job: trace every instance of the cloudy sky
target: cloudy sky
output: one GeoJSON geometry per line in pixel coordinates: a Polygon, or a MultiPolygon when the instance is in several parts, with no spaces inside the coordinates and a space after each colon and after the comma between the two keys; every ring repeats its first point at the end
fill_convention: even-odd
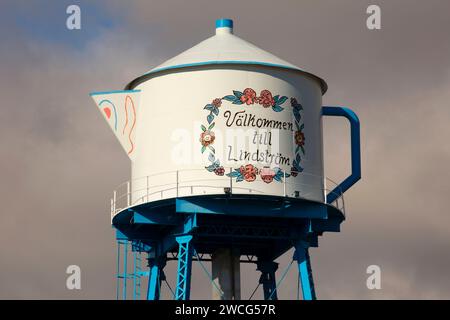
{"type": "MultiPolygon", "coordinates": [[[[363,179],[346,194],[347,218],[341,233],[327,234],[320,239],[320,247],[311,250],[317,294],[320,299],[450,299],[450,211],[447,204],[450,190],[450,107],[450,1],[416,1],[411,0],[381,1],[344,0],[220,1],[114,1],[18,1],[2,0],[0,4],[0,138],[0,200],[0,298],[37,299],[115,299],[115,267],[116,251],[109,219],[109,200],[114,187],[129,178],[130,166],[128,159],[88,95],[92,91],[122,89],[130,80],[215,33],[214,22],[219,17],[234,18],[235,34],[327,80],[330,89],[324,97],[324,104],[350,106],[361,119],[363,179]],[[66,266],[78,264],[82,271],[82,290],[66,290],[66,266]],[[71,31],[66,28],[66,7],[75,3],[81,7],[82,30],[71,31]],[[379,264],[382,272],[382,290],[368,290],[366,286],[366,267],[379,264]],[[381,30],[366,29],[366,7],[377,3],[382,11],[381,30]]],[[[337,180],[348,175],[348,134],[345,122],[326,120],[325,141],[327,175],[337,180]]],[[[194,298],[208,298],[211,289],[206,277],[198,266],[194,265],[194,298]]],[[[244,266],[246,282],[243,286],[243,298],[248,298],[258,278],[253,266],[244,266]]],[[[295,298],[296,272],[293,268],[280,291],[280,298],[295,298]]],[[[292,257],[289,253],[279,261],[281,272],[292,257]]],[[[168,265],[167,275],[174,286],[174,265],[168,265]]]]}

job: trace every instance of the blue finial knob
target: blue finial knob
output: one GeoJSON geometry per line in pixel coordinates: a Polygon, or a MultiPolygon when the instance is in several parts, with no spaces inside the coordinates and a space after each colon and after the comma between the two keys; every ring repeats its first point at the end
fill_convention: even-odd
{"type": "Polygon", "coordinates": [[[216,29],[219,28],[228,28],[233,29],[233,20],[229,19],[220,19],[216,20],[216,29]]]}

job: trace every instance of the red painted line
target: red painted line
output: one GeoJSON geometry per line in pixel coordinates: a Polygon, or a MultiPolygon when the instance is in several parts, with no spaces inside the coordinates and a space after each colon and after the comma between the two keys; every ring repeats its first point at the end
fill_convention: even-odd
{"type": "MultiPolygon", "coordinates": [[[[127,112],[127,103],[128,99],[129,99],[132,105],[133,113],[133,121],[131,129],[130,129],[128,137],[131,144],[131,148],[128,152],[129,155],[134,149],[134,144],[131,138],[131,135],[136,123],[136,112],[133,99],[128,95],[127,95],[125,99],[125,104],[126,114],[127,112]]],[[[126,122],[128,123],[128,113],[126,122]]]]}

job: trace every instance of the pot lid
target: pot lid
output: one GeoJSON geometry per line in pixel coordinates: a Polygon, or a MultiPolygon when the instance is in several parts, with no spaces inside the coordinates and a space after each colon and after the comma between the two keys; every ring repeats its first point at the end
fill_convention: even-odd
{"type": "Polygon", "coordinates": [[[215,35],[201,42],[193,47],[170,59],[137,78],[128,84],[126,89],[132,89],[149,78],[155,76],[160,72],[168,70],[207,65],[225,65],[230,64],[253,65],[260,65],[294,70],[311,76],[320,82],[323,94],[327,89],[327,85],[324,80],[264,50],[238,37],[233,34],[233,21],[229,19],[220,19],[216,21],[216,30],[215,35]]]}

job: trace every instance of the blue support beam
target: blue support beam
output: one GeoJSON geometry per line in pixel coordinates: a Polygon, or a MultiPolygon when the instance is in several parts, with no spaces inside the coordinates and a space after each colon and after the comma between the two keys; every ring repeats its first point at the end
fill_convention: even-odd
{"type": "Polygon", "coordinates": [[[122,277],[123,281],[123,289],[122,296],[123,300],[126,300],[127,294],[127,283],[128,273],[127,275],[128,269],[128,263],[127,265],[128,258],[128,241],[125,241],[124,245],[123,264],[123,273],[122,277]]]}
{"type": "Polygon", "coordinates": [[[308,249],[308,245],[303,242],[300,242],[295,246],[295,250],[293,260],[297,261],[298,267],[299,276],[301,283],[303,298],[303,300],[316,300],[316,296],[313,279],[312,271],[308,249]]]}
{"type": "Polygon", "coordinates": [[[166,263],[166,257],[161,257],[159,258],[149,258],[149,268],[150,270],[149,275],[149,279],[147,296],[147,300],[159,300],[161,292],[161,281],[165,279],[163,269],[166,263]]]}
{"type": "Polygon", "coordinates": [[[120,280],[119,274],[120,272],[120,241],[117,241],[117,256],[116,273],[116,300],[119,300],[119,296],[120,280]]]}
{"type": "Polygon", "coordinates": [[[178,242],[179,246],[178,260],[177,279],[177,284],[175,292],[175,300],[189,300],[190,296],[191,274],[193,249],[191,241],[192,241],[193,237],[192,235],[184,235],[176,237],[176,241],[178,242]]]}
{"type": "Polygon", "coordinates": [[[261,277],[260,275],[259,283],[263,285],[264,300],[278,300],[275,276],[275,273],[278,268],[278,263],[271,261],[257,261],[257,270],[261,272],[261,277]]]}
{"type": "Polygon", "coordinates": [[[184,223],[176,227],[166,236],[162,240],[158,250],[162,253],[166,253],[177,245],[176,235],[192,233],[190,232],[194,231],[198,227],[197,220],[197,214],[191,214],[186,218],[184,223]]]}
{"type": "Polygon", "coordinates": [[[161,271],[158,265],[153,265],[149,267],[150,271],[148,287],[147,300],[159,300],[160,296],[160,290],[161,286],[160,273],[161,271]]]}
{"type": "MultiPolygon", "coordinates": [[[[133,227],[127,226],[120,226],[115,228],[116,235],[116,239],[120,241],[121,240],[137,242],[141,242],[143,247],[148,245],[148,243],[157,242],[159,239],[158,235],[150,234],[147,232],[135,227],[138,225],[133,225],[133,227]],[[146,244],[142,243],[145,241],[146,244]]],[[[143,251],[148,251],[146,250],[140,250],[143,251]]]]}
{"type": "Polygon", "coordinates": [[[218,198],[213,196],[193,197],[187,197],[180,199],[176,199],[176,211],[183,213],[230,215],[241,216],[267,217],[288,218],[306,218],[327,219],[327,206],[324,204],[310,201],[291,199],[281,202],[278,197],[278,201],[274,200],[277,197],[267,196],[254,196],[253,200],[258,199],[266,201],[263,206],[255,206],[252,201],[245,201],[237,195],[234,195],[232,199],[218,201],[218,198]]]}
{"type": "Polygon", "coordinates": [[[129,209],[133,214],[133,221],[136,225],[137,223],[142,224],[165,225],[177,225],[182,223],[182,217],[173,214],[171,215],[165,213],[153,212],[146,212],[142,209],[138,211],[139,210],[133,209],[129,209]]]}

